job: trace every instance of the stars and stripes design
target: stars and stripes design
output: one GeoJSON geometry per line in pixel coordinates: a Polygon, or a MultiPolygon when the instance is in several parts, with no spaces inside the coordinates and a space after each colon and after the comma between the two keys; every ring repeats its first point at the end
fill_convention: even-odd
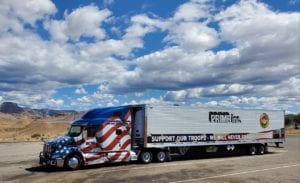
{"type": "Polygon", "coordinates": [[[115,116],[110,117],[97,127],[97,131],[95,137],[83,137],[83,135],[79,135],[78,137],[73,137],[82,154],[86,165],[96,164],[110,162],[127,162],[130,160],[131,140],[131,113],[129,109],[128,111],[123,117],[115,116]],[[115,132],[119,131],[119,133],[115,132]]]}

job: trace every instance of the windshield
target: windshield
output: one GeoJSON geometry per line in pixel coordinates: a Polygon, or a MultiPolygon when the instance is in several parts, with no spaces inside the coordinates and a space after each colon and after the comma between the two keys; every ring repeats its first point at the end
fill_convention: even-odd
{"type": "Polygon", "coordinates": [[[68,136],[72,137],[76,137],[80,135],[81,133],[82,127],[80,126],[71,126],[71,127],[68,133],[68,136]]]}

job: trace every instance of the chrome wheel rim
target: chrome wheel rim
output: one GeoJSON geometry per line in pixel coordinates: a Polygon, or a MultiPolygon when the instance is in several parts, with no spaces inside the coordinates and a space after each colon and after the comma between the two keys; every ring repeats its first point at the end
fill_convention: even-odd
{"type": "Polygon", "coordinates": [[[143,161],[146,162],[150,162],[151,158],[151,154],[148,152],[144,152],[143,155],[143,161]]]}
{"type": "Polygon", "coordinates": [[[166,156],[165,152],[161,151],[157,154],[157,159],[162,162],[163,161],[165,160],[166,156]]]}
{"type": "Polygon", "coordinates": [[[79,165],[79,160],[75,157],[73,157],[69,159],[68,162],[68,166],[73,169],[76,169],[79,165]]]}

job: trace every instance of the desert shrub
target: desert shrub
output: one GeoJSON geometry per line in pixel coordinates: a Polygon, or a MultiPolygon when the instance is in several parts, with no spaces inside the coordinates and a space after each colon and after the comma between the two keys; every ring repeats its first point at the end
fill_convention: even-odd
{"type": "Polygon", "coordinates": [[[41,137],[41,134],[37,133],[33,133],[35,134],[31,135],[31,138],[37,138],[41,137]]]}

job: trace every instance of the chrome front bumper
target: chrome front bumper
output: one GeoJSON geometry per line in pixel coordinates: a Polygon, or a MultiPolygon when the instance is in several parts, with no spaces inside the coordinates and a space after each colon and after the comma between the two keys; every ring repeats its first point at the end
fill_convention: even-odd
{"type": "Polygon", "coordinates": [[[46,157],[43,152],[40,152],[39,159],[39,163],[44,166],[53,166],[60,167],[64,167],[64,159],[59,158],[57,159],[51,159],[46,157]]]}

